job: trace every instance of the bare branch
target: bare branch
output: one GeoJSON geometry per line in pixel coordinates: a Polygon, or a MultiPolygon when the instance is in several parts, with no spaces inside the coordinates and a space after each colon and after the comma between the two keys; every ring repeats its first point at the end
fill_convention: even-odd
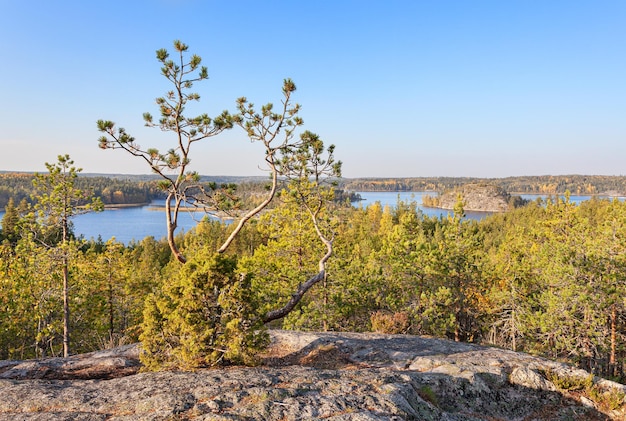
{"type": "Polygon", "coordinates": [[[196,179],[190,180],[185,174],[190,163],[191,145],[197,141],[211,137],[233,127],[233,118],[226,110],[213,120],[205,114],[192,118],[184,117],[183,112],[187,101],[197,101],[200,97],[197,93],[189,92],[194,83],[209,78],[205,67],[199,67],[201,60],[199,56],[194,55],[187,61],[185,54],[189,46],[175,40],[174,47],[178,53],[177,64],[170,60],[168,52],[163,48],[156,52],[157,60],[162,63],[161,72],[174,87],[165,96],[155,99],[161,115],[159,123],[154,123],[150,113],[144,113],[143,118],[147,127],[157,127],[164,131],[173,132],[176,138],[176,146],[165,154],[161,154],[157,149],[151,148],[144,150],[136,143],[134,138],[126,133],[122,128],[116,129],[114,122],[98,120],[98,130],[106,134],[99,139],[99,144],[102,149],[123,149],[128,153],[144,160],[157,175],[161,176],[164,189],[167,193],[166,205],[168,242],[172,251],[183,264],[185,259],[175,243],[175,231],[177,227],[177,220],[181,205],[188,199],[187,193],[194,182],[196,187],[200,186],[196,179]],[[198,77],[186,77],[199,68],[198,77]],[[174,172],[175,176],[167,176],[170,171],[174,172]]]}

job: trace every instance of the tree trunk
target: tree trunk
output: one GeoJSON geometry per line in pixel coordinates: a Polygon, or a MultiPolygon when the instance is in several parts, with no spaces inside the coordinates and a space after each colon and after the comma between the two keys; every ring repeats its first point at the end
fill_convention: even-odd
{"type": "Polygon", "coordinates": [[[323,288],[323,306],[324,312],[323,325],[322,327],[323,331],[328,331],[328,321],[326,315],[327,315],[328,303],[328,292],[327,277],[325,273],[324,277],[323,288]]]}
{"type": "Polygon", "coordinates": [[[615,304],[611,305],[610,326],[610,346],[609,369],[609,376],[615,376],[616,372],[616,360],[617,338],[617,309],[615,304]]]}
{"type": "Polygon", "coordinates": [[[300,301],[307,291],[314,285],[323,279],[325,275],[325,271],[323,271],[310,278],[299,287],[296,292],[293,293],[290,299],[285,306],[267,313],[262,321],[266,324],[274,320],[281,319],[290,313],[300,301]]]}
{"type": "Polygon", "coordinates": [[[517,350],[517,345],[516,341],[517,331],[517,326],[515,314],[515,310],[512,310],[512,316],[511,337],[511,341],[512,349],[515,353],[517,350]]]}
{"type": "Polygon", "coordinates": [[[63,260],[63,356],[67,358],[70,354],[70,329],[69,322],[70,318],[69,297],[69,281],[68,264],[67,257],[64,257],[63,260]]]}
{"type": "Polygon", "coordinates": [[[180,263],[186,263],[186,259],[180,251],[177,246],[175,242],[175,231],[177,227],[177,217],[179,205],[178,200],[173,210],[172,208],[171,201],[174,193],[169,193],[166,199],[165,205],[166,209],[167,237],[168,244],[172,252],[176,258],[180,263]]]}
{"type": "MultiPolygon", "coordinates": [[[[67,358],[70,354],[70,325],[69,290],[69,275],[68,249],[67,249],[69,237],[69,229],[68,225],[69,223],[67,213],[64,213],[62,221],[62,233],[63,255],[62,259],[63,285],[63,356],[67,358]]],[[[67,210],[67,202],[63,208],[67,210]]]]}
{"type": "Polygon", "coordinates": [[[112,340],[114,333],[114,296],[113,289],[112,270],[113,269],[109,268],[109,277],[108,284],[109,282],[108,288],[109,298],[108,296],[109,306],[109,339],[112,340]]]}
{"type": "Polygon", "coordinates": [[[319,282],[325,279],[326,275],[326,263],[333,253],[333,245],[332,241],[325,238],[321,233],[313,214],[312,215],[315,228],[319,237],[325,245],[327,250],[325,255],[318,261],[318,273],[310,278],[299,286],[297,290],[293,293],[289,301],[281,308],[268,312],[262,321],[266,324],[274,320],[280,319],[284,317],[292,311],[309,289],[319,282]]]}

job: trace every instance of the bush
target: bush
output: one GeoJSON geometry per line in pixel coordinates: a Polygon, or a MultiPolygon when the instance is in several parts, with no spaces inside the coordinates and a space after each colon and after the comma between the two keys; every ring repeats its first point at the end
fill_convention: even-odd
{"type": "Polygon", "coordinates": [[[377,333],[392,334],[399,334],[406,333],[410,326],[408,314],[405,312],[398,312],[391,314],[380,311],[372,313],[370,319],[372,330],[377,333]]]}
{"type": "Polygon", "coordinates": [[[166,281],[161,292],[148,297],[144,310],[143,331],[140,338],[143,347],[141,360],[146,370],[177,369],[189,370],[220,364],[241,364],[252,365],[257,362],[256,355],[268,345],[269,337],[258,312],[259,304],[251,293],[250,276],[236,273],[236,259],[204,250],[189,258],[174,279],[166,281]]]}

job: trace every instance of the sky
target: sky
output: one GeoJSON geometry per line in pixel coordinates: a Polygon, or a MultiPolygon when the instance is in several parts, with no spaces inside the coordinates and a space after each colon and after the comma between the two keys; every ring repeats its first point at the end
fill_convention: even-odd
{"type": "MultiPolygon", "coordinates": [[[[235,99],[244,96],[257,105],[281,102],[282,80],[291,77],[298,87],[292,98],[302,106],[303,129],[317,133],[326,144],[336,144],[336,157],[343,161],[344,177],[405,177],[458,176],[495,178],[526,175],[625,175],[626,167],[626,0],[456,0],[316,0],[312,1],[248,0],[237,1],[195,0],[56,1],[0,0],[0,99],[0,171],[42,171],[61,154],[69,154],[84,173],[149,174],[146,163],[119,150],[99,150],[96,120],[111,120],[134,136],[142,147],[172,148],[174,137],[143,125],[142,113],[159,114],[154,101],[170,89],[154,53],[159,48],[169,49],[176,38],[189,45],[189,52],[201,56],[210,78],[193,87],[201,96],[197,111],[215,115],[225,109],[235,112],[235,99]]],[[[193,145],[191,168],[204,175],[261,175],[262,149],[249,141],[242,129],[235,129],[193,145]]]]}

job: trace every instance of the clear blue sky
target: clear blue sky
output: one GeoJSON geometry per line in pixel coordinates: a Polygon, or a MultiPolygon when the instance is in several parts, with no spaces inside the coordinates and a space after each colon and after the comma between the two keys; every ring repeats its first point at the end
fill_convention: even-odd
{"type": "MultiPolygon", "coordinates": [[[[44,162],[56,162],[56,155],[68,153],[85,172],[149,173],[143,163],[119,151],[97,149],[96,119],[110,119],[128,130],[142,146],[168,147],[168,139],[157,130],[143,127],[142,112],[158,114],[153,100],[169,89],[153,53],[159,48],[170,48],[174,39],[185,41],[209,69],[210,80],[197,86],[203,111],[215,115],[225,108],[234,111],[235,98],[246,95],[253,103],[279,102],[282,80],[288,76],[298,84],[295,100],[301,104],[305,128],[319,134],[327,143],[334,143],[346,177],[476,176],[481,177],[551,174],[626,174],[626,1],[621,0],[373,1],[321,0],[301,1],[125,0],[94,1],[0,0],[0,80],[2,105],[0,115],[0,170],[45,171],[44,162]]],[[[258,175],[262,156],[239,129],[208,141],[194,151],[193,168],[206,175],[258,175]]]]}

